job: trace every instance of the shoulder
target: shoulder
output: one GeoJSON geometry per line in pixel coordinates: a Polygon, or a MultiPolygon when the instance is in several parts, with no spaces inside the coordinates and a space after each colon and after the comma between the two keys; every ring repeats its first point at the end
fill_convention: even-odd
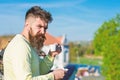
{"type": "Polygon", "coordinates": [[[29,47],[29,44],[27,40],[25,40],[25,39],[22,35],[18,34],[9,42],[9,43],[7,47],[12,48],[20,48],[18,49],[22,48],[29,47]]]}
{"type": "Polygon", "coordinates": [[[30,47],[29,43],[25,40],[23,36],[19,34],[17,34],[9,43],[5,50],[5,53],[15,54],[18,53],[22,54],[25,53],[23,54],[27,53],[25,54],[30,53],[31,50],[30,47]]]}

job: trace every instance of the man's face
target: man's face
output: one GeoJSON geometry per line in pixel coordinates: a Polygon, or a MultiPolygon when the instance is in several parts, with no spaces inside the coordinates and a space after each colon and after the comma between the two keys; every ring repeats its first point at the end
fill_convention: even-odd
{"type": "Polygon", "coordinates": [[[45,34],[47,29],[47,25],[49,25],[44,21],[39,18],[36,18],[35,21],[32,22],[29,32],[29,39],[32,46],[39,50],[39,48],[40,50],[42,46],[43,48],[43,44],[45,40],[45,34]]]}

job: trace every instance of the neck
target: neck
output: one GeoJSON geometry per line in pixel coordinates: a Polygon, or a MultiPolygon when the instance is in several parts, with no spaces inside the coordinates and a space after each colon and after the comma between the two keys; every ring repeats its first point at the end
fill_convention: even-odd
{"type": "Polygon", "coordinates": [[[29,42],[29,36],[27,32],[23,30],[23,32],[21,32],[21,34],[24,38],[25,36],[25,40],[26,38],[29,42]]]}

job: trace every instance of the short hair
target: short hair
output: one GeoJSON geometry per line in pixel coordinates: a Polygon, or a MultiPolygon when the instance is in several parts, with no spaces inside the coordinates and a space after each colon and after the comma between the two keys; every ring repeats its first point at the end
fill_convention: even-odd
{"type": "Polygon", "coordinates": [[[51,14],[45,10],[38,6],[34,6],[32,7],[26,12],[25,19],[26,20],[30,17],[35,17],[35,18],[39,17],[40,18],[46,22],[48,23],[52,22],[53,19],[52,18],[51,14]]]}

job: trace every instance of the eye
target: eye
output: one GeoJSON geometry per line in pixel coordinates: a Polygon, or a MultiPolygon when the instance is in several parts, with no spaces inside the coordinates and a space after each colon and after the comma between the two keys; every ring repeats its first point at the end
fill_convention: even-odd
{"type": "Polygon", "coordinates": [[[44,27],[40,25],[37,27],[41,28],[44,27]]]}
{"type": "Polygon", "coordinates": [[[39,25],[35,27],[38,29],[39,29],[43,27],[44,26],[39,25]]]}
{"type": "Polygon", "coordinates": [[[45,27],[45,30],[49,29],[47,28],[49,27],[45,27]]]}

